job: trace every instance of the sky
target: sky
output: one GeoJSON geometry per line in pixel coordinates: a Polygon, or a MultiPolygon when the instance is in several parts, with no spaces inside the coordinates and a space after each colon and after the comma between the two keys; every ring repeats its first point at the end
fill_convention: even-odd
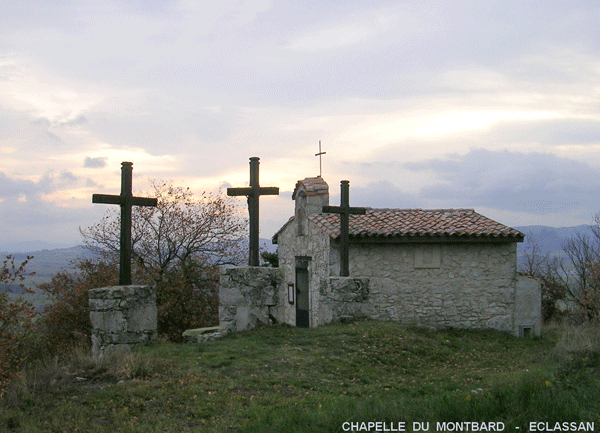
{"type": "MultiPolygon", "coordinates": [[[[405,208],[471,208],[508,226],[541,225],[560,227],[591,223],[600,206],[600,3],[594,0],[536,1],[519,0],[311,1],[210,1],[8,0],[0,4],[0,245],[33,240],[66,245],[81,244],[80,230],[98,222],[108,207],[90,202],[93,193],[119,194],[121,161],[133,161],[134,191],[149,191],[151,179],[168,180],[199,193],[248,185],[249,157],[260,156],[260,184],[280,187],[279,197],[261,197],[261,237],[270,238],[293,214],[292,190],[298,180],[319,175],[318,142],[323,142],[322,176],[329,183],[332,205],[338,204],[340,180],[350,180],[350,203],[354,206],[405,208]]],[[[237,198],[244,213],[246,200],[237,198]]]]}

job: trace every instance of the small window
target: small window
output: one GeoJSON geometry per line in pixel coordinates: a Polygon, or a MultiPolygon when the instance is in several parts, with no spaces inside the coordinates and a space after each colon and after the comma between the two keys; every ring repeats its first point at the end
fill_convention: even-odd
{"type": "Polygon", "coordinates": [[[440,268],[441,264],[441,251],[439,246],[435,245],[415,245],[415,269],[425,269],[440,268]]]}
{"type": "Polygon", "coordinates": [[[530,324],[532,325],[522,325],[520,326],[519,337],[522,338],[534,338],[534,325],[530,324]]]}

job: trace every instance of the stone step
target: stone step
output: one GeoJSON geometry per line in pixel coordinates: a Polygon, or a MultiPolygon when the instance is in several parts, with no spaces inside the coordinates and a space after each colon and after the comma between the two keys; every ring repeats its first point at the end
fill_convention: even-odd
{"type": "Polygon", "coordinates": [[[221,336],[219,325],[215,327],[211,327],[192,329],[184,331],[182,335],[188,342],[196,342],[200,343],[215,339],[221,336]]]}

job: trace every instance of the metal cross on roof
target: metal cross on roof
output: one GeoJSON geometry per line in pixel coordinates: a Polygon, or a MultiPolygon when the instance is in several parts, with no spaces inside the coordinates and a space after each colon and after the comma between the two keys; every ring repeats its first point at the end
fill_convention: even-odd
{"type": "Polygon", "coordinates": [[[366,213],[366,209],[361,207],[349,207],[349,181],[345,180],[341,180],[341,206],[323,206],[322,211],[325,213],[335,213],[340,214],[340,276],[344,277],[349,275],[349,218],[350,214],[359,214],[363,215],[366,213]]]}
{"type": "Polygon", "coordinates": [[[319,160],[320,172],[319,177],[322,177],[322,155],[326,154],[326,152],[322,152],[321,149],[321,142],[319,139],[319,153],[316,153],[315,156],[319,156],[319,160]]]}
{"type": "Polygon", "coordinates": [[[279,195],[279,187],[260,187],[259,182],[259,157],[250,157],[250,188],[227,188],[227,196],[247,196],[250,223],[249,228],[249,266],[259,266],[259,199],[260,195],[279,195]]]}
{"type": "Polygon", "coordinates": [[[132,196],[132,162],[122,162],[121,183],[121,195],[93,194],[92,203],[117,204],[121,205],[121,222],[120,245],[120,270],[119,285],[131,285],[131,258],[132,254],[131,225],[132,206],[148,206],[153,207],[157,206],[157,198],[145,198],[132,196]]]}

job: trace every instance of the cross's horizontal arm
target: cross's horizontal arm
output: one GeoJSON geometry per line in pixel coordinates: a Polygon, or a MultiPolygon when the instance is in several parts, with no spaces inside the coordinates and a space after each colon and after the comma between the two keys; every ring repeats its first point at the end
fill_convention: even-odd
{"type": "Polygon", "coordinates": [[[93,194],[92,199],[92,203],[114,204],[122,204],[123,200],[121,196],[119,195],[96,194],[95,194],[93,194]]]}
{"type": "MultiPolygon", "coordinates": [[[[125,201],[123,197],[119,195],[93,194],[92,203],[113,204],[117,204],[122,205],[125,201]]],[[[131,205],[142,206],[148,206],[153,207],[157,206],[157,199],[155,198],[131,197],[129,201],[131,205]]]]}
{"type": "MultiPolygon", "coordinates": [[[[227,188],[227,196],[249,196],[254,195],[255,188],[250,187],[245,188],[227,188]]],[[[257,189],[259,195],[279,195],[279,187],[261,187],[257,189]]]]}
{"type": "Polygon", "coordinates": [[[131,204],[134,205],[139,206],[143,206],[156,207],[157,205],[157,198],[132,197],[131,200],[131,204]]]}
{"type": "Polygon", "coordinates": [[[252,188],[227,188],[227,195],[230,196],[248,196],[252,194],[252,188]]]}
{"type": "Polygon", "coordinates": [[[338,206],[323,206],[322,211],[324,213],[335,213],[340,214],[348,212],[350,214],[358,214],[363,215],[367,212],[365,208],[351,207],[346,209],[342,207],[338,206]]]}
{"type": "Polygon", "coordinates": [[[279,193],[279,188],[277,187],[261,187],[259,190],[259,194],[262,195],[278,195],[279,193]]]}

